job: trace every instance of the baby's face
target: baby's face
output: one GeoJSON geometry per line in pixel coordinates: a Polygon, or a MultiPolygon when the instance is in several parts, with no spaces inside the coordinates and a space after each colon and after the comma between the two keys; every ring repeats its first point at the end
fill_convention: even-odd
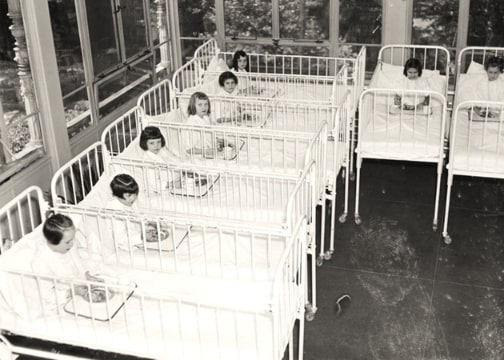
{"type": "Polygon", "coordinates": [[[235,83],[234,79],[226,79],[223,84],[223,87],[226,92],[232,94],[236,87],[236,81],[235,83]]]}
{"type": "Polygon", "coordinates": [[[246,70],[247,62],[247,57],[240,56],[237,62],[238,69],[241,70],[246,70]]]}
{"type": "Polygon", "coordinates": [[[146,144],[147,146],[147,150],[155,154],[158,154],[162,147],[162,142],[161,138],[157,139],[149,139],[146,144]]]}
{"type": "Polygon", "coordinates": [[[67,253],[73,246],[74,242],[75,232],[76,232],[74,227],[66,229],[63,232],[63,236],[61,240],[58,245],[50,245],[53,251],[63,254],[67,253]]]}
{"type": "Polygon", "coordinates": [[[408,68],[406,74],[408,79],[411,80],[415,80],[419,78],[419,74],[417,69],[415,68],[408,68]]]}
{"type": "Polygon", "coordinates": [[[133,205],[137,198],[138,194],[132,193],[124,193],[122,200],[120,197],[119,200],[120,202],[125,205],[129,207],[130,207],[133,205]]]}
{"type": "Polygon", "coordinates": [[[197,99],[195,103],[196,113],[198,116],[203,117],[207,115],[208,115],[208,109],[209,107],[208,100],[201,99],[197,99]]]}
{"type": "Polygon", "coordinates": [[[497,80],[500,74],[500,70],[499,67],[489,67],[487,70],[488,81],[493,81],[497,80]]]}

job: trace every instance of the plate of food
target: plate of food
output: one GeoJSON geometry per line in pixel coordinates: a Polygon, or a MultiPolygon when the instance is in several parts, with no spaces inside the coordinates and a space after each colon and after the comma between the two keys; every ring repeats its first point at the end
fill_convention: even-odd
{"type": "Polygon", "coordinates": [[[179,182],[174,183],[171,189],[171,193],[175,195],[179,195],[197,197],[201,197],[207,195],[208,191],[213,187],[214,183],[218,180],[219,176],[210,174],[202,174],[188,171],[183,173],[181,178],[179,182]]]}
{"type": "Polygon", "coordinates": [[[151,224],[153,223],[147,225],[146,232],[146,240],[142,243],[134,246],[137,248],[142,249],[153,250],[168,251],[173,251],[178,248],[178,247],[186,237],[188,234],[187,229],[174,228],[173,234],[171,229],[164,225],[160,224],[158,233],[158,228],[157,224],[151,224]]]}
{"type": "Polygon", "coordinates": [[[125,304],[132,295],[137,287],[136,283],[127,281],[126,283],[120,278],[114,278],[108,277],[107,284],[110,286],[100,285],[91,285],[88,287],[81,285],[87,289],[82,295],[75,295],[69,299],[63,308],[66,312],[87,318],[91,318],[98,321],[109,321],[114,317],[125,304]],[[116,287],[115,285],[121,285],[116,287]]]}

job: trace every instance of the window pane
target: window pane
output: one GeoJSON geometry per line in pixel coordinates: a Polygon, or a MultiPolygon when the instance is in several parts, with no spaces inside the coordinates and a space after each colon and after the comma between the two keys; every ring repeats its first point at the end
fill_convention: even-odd
{"type": "Polygon", "coordinates": [[[104,71],[121,63],[120,56],[119,46],[114,25],[111,3],[110,1],[86,1],[86,7],[90,42],[93,61],[94,75],[99,74],[104,71]]]}
{"type": "Polygon", "coordinates": [[[61,91],[62,91],[65,115],[69,136],[71,137],[78,133],[77,129],[83,129],[89,126],[91,119],[89,116],[86,117],[81,114],[89,109],[89,104],[80,42],[76,14],[75,5],[73,0],[64,0],[59,2],[49,2],[49,6],[52,30],[53,31],[59,74],[61,91]],[[80,120],[84,123],[79,124],[80,120]]]}
{"type": "Polygon", "coordinates": [[[339,33],[340,38],[339,41],[345,43],[381,44],[382,12],[382,0],[361,0],[357,1],[347,0],[340,0],[339,33]]]}
{"type": "Polygon", "coordinates": [[[477,0],[479,1],[470,1],[470,9],[469,24],[467,44],[470,46],[491,46],[500,47],[504,46],[504,3],[501,1],[477,0]]]}
{"type": "Polygon", "coordinates": [[[196,49],[206,41],[206,39],[197,40],[189,39],[182,39],[181,42],[182,55],[182,59],[183,63],[187,62],[188,61],[194,57],[194,53],[196,49]]]}
{"type": "Polygon", "coordinates": [[[215,19],[215,1],[211,0],[207,1],[203,0],[178,0],[179,18],[181,37],[208,37],[213,36],[216,30],[215,19]]]}
{"type": "Polygon", "coordinates": [[[100,104],[99,114],[101,118],[108,114],[117,108],[136,98],[146,90],[152,86],[152,67],[151,63],[152,59],[150,58],[123,69],[118,73],[105,80],[98,85],[98,97],[100,104]]]}
{"type": "Polygon", "coordinates": [[[294,1],[290,0],[280,0],[279,6],[280,10],[280,34],[281,38],[307,39],[318,40],[324,40],[329,38],[329,0],[316,1],[298,0],[294,1]]]}
{"type": "Polygon", "coordinates": [[[443,0],[434,2],[430,0],[415,0],[413,4],[413,16],[412,39],[412,44],[431,45],[438,45],[448,47],[456,47],[456,40],[459,0],[443,0]]]}
{"type": "Polygon", "coordinates": [[[142,0],[121,0],[121,10],[120,12],[122,23],[124,38],[126,58],[129,58],[146,50],[148,46],[147,39],[147,30],[143,2],[142,0]]]}
{"type": "Polygon", "coordinates": [[[241,0],[224,0],[225,16],[224,22],[225,28],[225,35],[228,36],[241,38],[272,37],[272,5],[271,1],[241,0]]]}

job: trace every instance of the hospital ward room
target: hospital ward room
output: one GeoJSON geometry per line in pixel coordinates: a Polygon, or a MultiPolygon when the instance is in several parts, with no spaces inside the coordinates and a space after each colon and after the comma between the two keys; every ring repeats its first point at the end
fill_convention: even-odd
{"type": "Polygon", "coordinates": [[[504,1],[493,0],[0,0],[0,360],[199,360],[504,360],[504,1]]]}

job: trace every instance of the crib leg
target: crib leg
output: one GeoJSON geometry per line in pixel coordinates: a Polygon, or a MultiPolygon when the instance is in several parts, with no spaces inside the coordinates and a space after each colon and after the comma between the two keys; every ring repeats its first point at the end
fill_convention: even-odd
{"type": "Polygon", "coordinates": [[[305,329],[304,317],[302,316],[299,321],[299,327],[298,346],[298,360],[303,360],[304,348],[304,327],[305,329]]]}
{"type": "Polygon", "coordinates": [[[438,223],[438,215],[440,198],[440,194],[441,178],[442,174],[443,160],[441,159],[442,160],[438,163],[437,172],[436,192],[435,203],[434,213],[433,226],[433,231],[437,231],[438,223]]]}
{"type": "Polygon", "coordinates": [[[336,199],[336,195],[337,195],[336,191],[333,191],[328,197],[329,200],[330,198],[331,203],[330,207],[331,211],[331,222],[330,243],[330,247],[328,253],[330,253],[326,257],[327,260],[329,260],[334,252],[335,231],[336,199]]]}
{"type": "Polygon", "coordinates": [[[359,212],[359,204],[360,184],[360,173],[362,162],[362,160],[358,154],[356,164],[356,184],[355,205],[355,222],[357,225],[361,224],[361,218],[359,212]]]}
{"type": "Polygon", "coordinates": [[[353,181],[355,179],[354,168],[354,160],[355,142],[354,138],[355,136],[356,120],[354,115],[351,122],[350,137],[350,158],[349,171],[350,177],[353,181]]]}
{"type": "Polygon", "coordinates": [[[451,196],[451,192],[453,181],[453,175],[452,171],[448,170],[447,189],[445,207],[445,212],[443,228],[442,234],[445,244],[450,244],[452,240],[447,231],[448,223],[449,211],[451,196]]]}
{"type": "Polygon", "coordinates": [[[339,218],[339,222],[342,223],[346,222],[346,220],[348,212],[348,205],[349,185],[349,181],[348,177],[346,178],[345,179],[345,193],[344,210],[343,214],[341,214],[339,218]]]}
{"type": "Polygon", "coordinates": [[[326,203],[326,199],[325,195],[322,195],[321,208],[321,221],[320,242],[320,250],[319,255],[317,258],[317,266],[321,266],[323,264],[324,256],[325,239],[325,235],[326,203]]]}

